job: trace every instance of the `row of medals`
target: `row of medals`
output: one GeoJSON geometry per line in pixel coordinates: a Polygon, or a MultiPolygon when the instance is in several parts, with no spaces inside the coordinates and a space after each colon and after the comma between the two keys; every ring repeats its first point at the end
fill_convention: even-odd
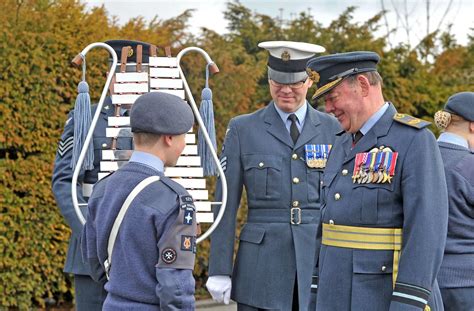
{"type": "MultiPolygon", "coordinates": [[[[359,169],[352,177],[353,183],[363,184],[376,183],[391,183],[392,176],[390,174],[387,167],[383,166],[379,167],[377,171],[372,168],[362,165],[361,165],[359,169]]],[[[381,146],[380,148],[374,148],[368,153],[389,152],[394,152],[390,148],[381,146]]]]}

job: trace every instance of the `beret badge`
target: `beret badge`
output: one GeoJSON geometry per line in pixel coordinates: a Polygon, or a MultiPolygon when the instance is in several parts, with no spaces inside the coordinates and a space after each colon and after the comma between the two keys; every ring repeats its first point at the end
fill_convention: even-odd
{"type": "Polygon", "coordinates": [[[309,77],[314,83],[318,83],[320,79],[320,77],[319,73],[315,71],[310,68],[307,68],[306,71],[309,77]]]}
{"type": "Polygon", "coordinates": [[[289,61],[291,57],[288,51],[284,50],[286,51],[283,51],[281,55],[281,59],[286,62],[287,61],[289,61]]]}

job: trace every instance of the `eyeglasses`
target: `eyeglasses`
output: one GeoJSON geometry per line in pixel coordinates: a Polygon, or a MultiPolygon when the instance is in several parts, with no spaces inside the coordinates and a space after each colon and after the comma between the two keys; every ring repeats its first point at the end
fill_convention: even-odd
{"type": "Polygon", "coordinates": [[[282,84],[270,79],[269,81],[271,85],[277,88],[282,88],[286,86],[290,87],[292,89],[297,89],[302,88],[305,83],[306,83],[307,79],[295,83],[287,84],[282,84]]]}

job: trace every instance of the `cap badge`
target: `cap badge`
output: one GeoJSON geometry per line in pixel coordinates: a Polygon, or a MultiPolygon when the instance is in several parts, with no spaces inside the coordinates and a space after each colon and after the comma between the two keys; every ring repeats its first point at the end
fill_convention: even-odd
{"type": "Polygon", "coordinates": [[[133,55],[134,53],[133,48],[130,48],[128,52],[128,57],[134,56],[133,55]]]}
{"type": "Polygon", "coordinates": [[[318,83],[320,79],[320,77],[319,73],[315,71],[310,68],[307,68],[306,71],[309,77],[314,83],[318,83]]]}
{"type": "Polygon", "coordinates": [[[289,61],[291,57],[288,51],[284,50],[286,51],[283,51],[281,55],[281,59],[286,62],[287,61],[289,61]]]}

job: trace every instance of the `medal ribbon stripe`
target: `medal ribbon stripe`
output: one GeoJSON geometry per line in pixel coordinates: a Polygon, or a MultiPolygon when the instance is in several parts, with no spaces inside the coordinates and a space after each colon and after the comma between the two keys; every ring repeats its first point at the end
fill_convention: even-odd
{"type": "Polygon", "coordinates": [[[398,152],[392,152],[391,155],[391,163],[389,171],[390,175],[393,176],[395,172],[396,163],[398,155],[398,152]]]}

